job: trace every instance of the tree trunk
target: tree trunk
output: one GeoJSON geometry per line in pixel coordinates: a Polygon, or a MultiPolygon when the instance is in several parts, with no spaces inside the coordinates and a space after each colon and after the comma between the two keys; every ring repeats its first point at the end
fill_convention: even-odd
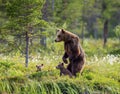
{"type": "Polygon", "coordinates": [[[97,20],[97,16],[95,14],[94,17],[94,24],[93,25],[94,37],[96,40],[98,37],[98,24],[96,20],[97,20]]]}
{"type": "MultiPolygon", "coordinates": [[[[62,0],[62,10],[65,10],[67,7],[69,3],[69,0],[62,0]]],[[[67,19],[66,15],[62,15],[62,19],[65,20],[67,19]]]]}
{"type": "MultiPolygon", "coordinates": [[[[40,44],[43,45],[44,47],[48,46],[46,44],[46,38],[44,35],[42,37],[41,35],[40,44]]],[[[44,32],[46,31],[42,31],[40,32],[44,32]]]]}
{"type": "Polygon", "coordinates": [[[98,29],[94,28],[94,38],[97,39],[97,30],[98,29]]]}
{"type": "MultiPolygon", "coordinates": [[[[51,16],[50,8],[49,10],[50,6],[50,2],[51,1],[47,0],[46,1],[42,9],[42,15],[43,13],[42,18],[42,19],[48,22],[49,20],[49,18],[47,18],[51,16]]],[[[40,37],[40,44],[44,46],[45,48],[46,46],[46,36],[42,35],[40,37]]],[[[41,33],[44,32],[45,32],[42,28],[40,29],[41,33]]],[[[52,8],[54,8],[53,5],[52,8]]]]}
{"type": "Polygon", "coordinates": [[[52,10],[54,13],[54,0],[52,0],[52,10]]]}
{"type": "Polygon", "coordinates": [[[25,61],[26,65],[24,66],[28,67],[29,55],[29,39],[28,32],[26,32],[26,54],[25,61]]]}
{"type": "Polygon", "coordinates": [[[82,45],[84,42],[84,22],[82,22],[82,45]]]}
{"type": "Polygon", "coordinates": [[[107,42],[108,32],[108,20],[105,20],[104,25],[103,35],[104,41],[103,47],[105,47],[107,42]]]}
{"type": "Polygon", "coordinates": [[[84,24],[85,16],[85,0],[83,1],[84,3],[82,10],[82,21],[83,19],[82,24],[82,28],[81,26],[82,30],[82,45],[84,42],[84,35],[85,23],[84,24]]]}

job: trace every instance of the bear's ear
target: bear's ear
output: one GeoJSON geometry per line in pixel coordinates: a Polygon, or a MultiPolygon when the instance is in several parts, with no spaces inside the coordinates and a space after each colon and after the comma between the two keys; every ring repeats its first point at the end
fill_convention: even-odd
{"type": "Polygon", "coordinates": [[[62,64],[63,67],[64,65],[64,63],[60,63],[62,64]]]}
{"type": "Polygon", "coordinates": [[[43,64],[40,65],[43,66],[43,64]]]}
{"type": "Polygon", "coordinates": [[[65,33],[65,30],[63,29],[61,29],[62,33],[65,33]]]}

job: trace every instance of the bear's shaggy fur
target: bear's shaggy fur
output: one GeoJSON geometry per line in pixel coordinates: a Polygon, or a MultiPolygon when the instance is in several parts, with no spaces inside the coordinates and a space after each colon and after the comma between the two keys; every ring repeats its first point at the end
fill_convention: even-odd
{"type": "Polygon", "coordinates": [[[78,36],[70,32],[63,29],[59,29],[58,28],[57,33],[56,37],[55,42],[59,42],[63,41],[64,42],[64,46],[65,52],[62,59],[63,59],[64,63],[68,63],[67,58],[69,58],[69,62],[70,62],[67,67],[67,68],[72,74],[72,75],[76,76],[76,73],[80,72],[81,73],[84,67],[85,61],[85,55],[83,50],[80,44],[80,41],[78,36]]]}

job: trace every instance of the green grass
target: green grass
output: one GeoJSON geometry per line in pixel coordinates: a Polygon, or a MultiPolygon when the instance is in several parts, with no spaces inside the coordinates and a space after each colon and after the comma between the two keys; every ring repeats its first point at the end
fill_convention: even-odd
{"type": "MultiPolygon", "coordinates": [[[[62,61],[61,56],[62,58],[63,50],[61,43],[59,48],[54,51],[49,53],[46,50],[46,53],[43,53],[31,55],[30,59],[29,66],[30,67],[26,68],[24,62],[24,57],[21,57],[20,53],[4,56],[6,55],[0,55],[0,94],[120,94],[120,55],[116,53],[116,49],[119,49],[119,47],[114,49],[113,47],[116,43],[112,41],[110,43],[106,48],[103,48],[99,39],[95,42],[99,45],[95,46],[94,47],[95,41],[93,40],[94,41],[85,40],[83,47],[85,49],[87,62],[83,72],[82,76],[78,74],[76,78],[69,78],[68,76],[64,76],[60,77],[59,75],[59,71],[55,68],[59,62],[60,61],[62,61]],[[42,64],[43,62],[44,66],[44,67],[42,71],[38,72],[36,72],[36,64],[42,64]],[[61,50],[62,51],[57,53],[57,50],[61,50]],[[111,54],[111,52],[113,52],[116,54],[111,54]]],[[[59,44],[54,44],[58,46],[59,44]]]]}

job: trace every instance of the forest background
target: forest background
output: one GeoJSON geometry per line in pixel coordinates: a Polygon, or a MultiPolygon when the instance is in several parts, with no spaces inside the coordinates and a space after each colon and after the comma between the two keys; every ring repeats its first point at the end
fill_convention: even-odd
{"type": "Polygon", "coordinates": [[[120,93],[120,72],[119,74],[120,68],[120,30],[120,0],[0,0],[0,65],[0,69],[1,73],[0,74],[1,83],[0,93],[14,93],[16,94],[21,92],[25,92],[29,91],[31,93],[37,94],[39,92],[43,92],[43,94],[59,94],[66,92],[68,92],[64,94],[76,94],[86,92],[93,94],[93,92],[106,92],[110,94],[116,94],[120,93]],[[80,37],[81,45],[85,51],[86,55],[86,61],[87,59],[85,70],[83,76],[77,77],[74,81],[70,79],[66,78],[58,78],[59,74],[54,67],[62,60],[62,56],[64,52],[63,43],[55,43],[54,41],[56,34],[56,29],[62,28],[76,34],[80,37]],[[45,67],[42,72],[36,74],[36,69],[35,64],[41,64],[44,63],[45,67]],[[47,78],[49,78],[48,83],[45,83],[47,78]],[[66,88],[66,85],[69,86],[70,90],[66,88]],[[98,75],[102,75],[100,79],[98,75]],[[29,84],[30,80],[33,83],[29,84]],[[80,78],[83,80],[79,82],[80,78]],[[30,86],[31,90],[27,87],[30,86]],[[57,79],[54,82],[53,79],[57,79]],[[66,79],[69,81],[66,83],[66,79]],[[63,83],[60,83],[62,79],[63,83]],[[77,84],[78,82],[81,84],[77,84]],[[52,91],[50,91],[52,87],[52,91]],[[13,86],[16,85],[16,87],[13,86]],[[45,87],[50,86],[51,87],[45,87]]]}

